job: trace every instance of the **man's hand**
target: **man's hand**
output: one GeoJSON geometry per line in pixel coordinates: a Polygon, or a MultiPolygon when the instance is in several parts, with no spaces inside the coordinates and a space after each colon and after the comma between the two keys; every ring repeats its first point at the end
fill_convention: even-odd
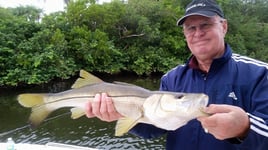
{"type": "Polygon", "coordinates": [[[237,137],[238,138],[244,138],[246,137],[250,127],[249,118],[245,111],[243,110],[239,107],[228,105],[223,105],[211,104],[205,109],[203,110],[207,113],[212,115],[208,117],[199,117],[198,119],[201,123],[204,129],[205,129],[216,138],[220,140],[237,137]]]}
{"type": "Polygon", "coordinates": [[[94,99],[93,102],[87,102],[85,107],[86,111],[86,115],[88,118],[97,117],[102,120],[104,121],[111,122],[117,120],[123,116],[117,112],[113,104],[111,97],[108,97],[106,93],[101,93],[103,94],[96,94],[94,99]]]}

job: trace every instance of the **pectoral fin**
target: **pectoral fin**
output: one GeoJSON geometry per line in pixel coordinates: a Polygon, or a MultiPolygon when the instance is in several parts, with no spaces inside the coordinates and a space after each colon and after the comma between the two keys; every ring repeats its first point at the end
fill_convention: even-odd
{"type": "Polygon", "coordinates": [[[77,108],[72,108],[71,111],[71,118],[73,119],[77,119],[83,116],[84,114],[85,116],[85,112],[84,109],[76,107],[77,108]]]}
{"type": "Polygon", "coordinates": [[[121,136],[126,133],[138,123],[138,119],[135,120],[131,118],[124,117],[124,118],[119,119],[117,122],[115,132],[115,136],[121,136]]]}

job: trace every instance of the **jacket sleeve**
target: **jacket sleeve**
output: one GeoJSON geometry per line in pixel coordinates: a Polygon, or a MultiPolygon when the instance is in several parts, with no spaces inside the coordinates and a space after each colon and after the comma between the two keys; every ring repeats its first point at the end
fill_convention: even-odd
{"type": "Polygon", "coordinates": [[[129,133],[142,137],[147,139],[149,138],[153,138],[158,137],[166,133],[166,130],[161,129],[149,124],[139,123],[130,130],[129,133]]]}
{"type": "Polygon", "coordinates": [[[250,105],[250,109],[248,111],[247,109],[250,122],[250,130],[246,138],[239,144],[237,146],[242,149],[243,148],[253,149],[258,150],[263,150],[268,148],[268,72],[266,68],[266,71],[263,71],[261,76],[256,80],[255,84],[252,84],[251,89],[250,105]]]}

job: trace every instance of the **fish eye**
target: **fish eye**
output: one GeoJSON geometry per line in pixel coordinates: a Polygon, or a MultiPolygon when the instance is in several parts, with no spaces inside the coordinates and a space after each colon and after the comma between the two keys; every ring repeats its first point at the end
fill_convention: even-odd
{"type": "Polygon", "coordinates": [[[174,96],[178,99],[180,99],[184,97],[184,95],[182,94],[180,95],[179,95],[174,96]]]}

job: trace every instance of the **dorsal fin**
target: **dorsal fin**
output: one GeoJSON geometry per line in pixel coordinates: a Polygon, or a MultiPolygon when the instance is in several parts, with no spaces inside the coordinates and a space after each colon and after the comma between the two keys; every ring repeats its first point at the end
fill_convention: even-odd
{"type": "Polygon", "coordinates": [[[88,72],[84,70],[80,70],[80,78],[78,78],[72,86],[71,88],[79,88],[87,85],[99,83],[103,82],[105,81],[103,81],[97,77],[88,72]]]}

